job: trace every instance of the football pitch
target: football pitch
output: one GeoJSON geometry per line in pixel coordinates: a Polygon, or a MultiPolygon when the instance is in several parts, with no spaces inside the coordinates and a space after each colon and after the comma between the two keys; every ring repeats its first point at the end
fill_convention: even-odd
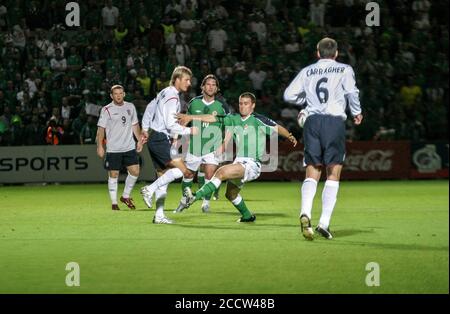
{"type": "MultiPolygon", "coordinates": [[[[255,223],[243,224],[235,223],[239,216],[237,210],[225,199],[223,186],[219,201],[211,201],[211,213],[202,214],[199,201],[180,215],[171,213],[180,199],[180,184],[171,184],[166,203],[167,215],[175,220],[175,225],[155,225],[151,223],[154,211],[147,209],[138,192],[143,183],[137,184],[133,193],[138,209],[132,210],[111,211],[106,182],[101,184],[30,186],[0,186],[0,293],[243,293],[248,294],[283,293],[292,294],[313,293],[449,293],[449,224],[448,181],[348,181],[341,183],[338,199],[330,227],[335,237],[332,241],[318,237],[313,241],[305,241],[300,233],[298,221],[300,198],[300,184],[296,182],[256,182],[247,184],[241,193],[250,209],[258,216],[255,223]],[[70,261],[79,264],[80,286],[66,286],[66,277],[72,270],[65,267],[70,261]],[[369,287],[365,281],[373,282],[375,268],[365,267],[369,265],[378,265],[379,283],[369,287]]],[[[312,221],[315,227],[320,215],[322,182],[316,195],[312,221]]],[[[121,181],[118,193],[124,188],[121,181]]]]}

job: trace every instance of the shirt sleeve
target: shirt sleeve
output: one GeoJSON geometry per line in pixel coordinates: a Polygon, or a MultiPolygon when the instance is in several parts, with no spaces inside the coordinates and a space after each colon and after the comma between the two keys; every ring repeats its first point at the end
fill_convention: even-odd
{"type": "Polygon", "coordinates": [[[222,105],[222,107],[225,113],[225,115],[229,114],[230,112],[229,106],[226,100],[223,96],[219,95],[221,96],[216,96],[216,100],[220,102],[222,105]]]}
{"type": "Polygon", "coordinates": [[[344,94],[347,100],[352,116],[355,116],[361,113],[361,107],[359,97],[359,91],[356,85],[355,74],[352,67],[350,66],[345,69],[342,85],[344,90],[344,94]]]}
{"type": "Polygon", "coordinates": [[[271,119],[264,116],[260,114],[255,114],[255,117],[258,122],[258,126],[260,127],[264,127],[265,129],[265,133],[269,135],[271,135],[275,130],[276,125],[277,127],[277,123],[271,119]]]}
{"type": "Polygon", "coordinates": [[[103,107],[101,110],[99,119],[97,125],[98,126],[106,129],[107,121],[109,118],[109,114],[108,109],[107,107],[103,107]]]}
{"type": "Polygon", "coordinates": [[[306,99],[306,94],[304,84],[304,75],[305,71],[303,69],[294,79],[285,90],[284,93],[284,101],[290,103],[299,105],[303,105],[305,103],[306,99]]]}
{"type": "Polygon", "coordinates": [[[163,105],[164,122],[169,133],[173,134],[186,135],[191,133],[191,132],[190,128],[182,126],[183,125],[178,124],[176,118],[175,119],[175,114],[179,112],[179,108],[178,99],[174,97],[173,97],[168,100],[163,105]]]}
{"type": "Polygon", "coordinates": [[[156,98],[152,100],[147,106],[142,119],[142,129],[147,132],[150,127],[150,124],[153,118],[155,112],[156,106],[156,98]]]}
{"type": "Polygon", "coordinates": [[[233,126],[232,116],[231,115],[227,115],[225,116],[217,116],[217,118],[218,118],[220,122],[222,122],[225,127],[229,127],[233,126]]]}
{"type": "Polygon", "coordinates": [[[133,103],[132,108],[133,108],[132,111],[132,125],[135,125],[139,123],[139,121],[137,116],[137,112],[135,107],[133,103]]]}

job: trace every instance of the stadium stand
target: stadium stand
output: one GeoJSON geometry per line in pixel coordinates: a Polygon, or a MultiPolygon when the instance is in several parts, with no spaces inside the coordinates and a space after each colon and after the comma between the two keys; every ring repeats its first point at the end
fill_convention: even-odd
{"type": "Polygon", "coordinates": [[[249,89],[257,93],[260,112],[269,114],[300,137],[301,131],[296,122],[298,108],[283,103],[282,92],[300,68],[313,61],[315,57],[311,52],[319,39],[326,35],[336,38],[340,44],[340,60],[353,66],[357,75],[366,122],[356,129],[349,123],[347,129],[347,140],[439,140],[448,138],[448,1],[377,1],[381,9],[381,26],[366,27],[365,1],[351,0],[329,1],[320,0],[224,1],[215,0],[131,1],[79,1],[81,9],[81,27],[68,27],[65,23],[65,1],[28,1],[8,0],[0,3],[0,146],[52,144],[92,144],[100,107],[110,102],[109,89],[115,83],[126,87],[126,100],[134,103],[140,115],[144,112],[146,104],[162,89],[168,85],[168,75],[178,63],[189,67],[194,71],[193,88],[184,98],[185,103],[199,92],[199,80],[208,73],[214,73],[220,78],[223,95],[232,106],[236,106],[238,94],[249,89]]]}

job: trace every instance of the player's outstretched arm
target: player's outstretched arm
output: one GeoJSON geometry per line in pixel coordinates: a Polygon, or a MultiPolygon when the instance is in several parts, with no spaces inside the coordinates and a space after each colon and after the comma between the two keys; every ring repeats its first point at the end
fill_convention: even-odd
{"type": "Polygon", "coordinates": [[[179,113],[178,113],[174,115],[178,121],[178,123],[182,125],[186,125],[190,122],[196,120],[196,121],[200,121],[210,123],[216,122],[217,120],[216,116],[210,114],[198,115],[191,115],[179,113]]]}
{"type": "Polygon", "coordinates": [[[280,135],[283,137],[287,138],[293,145],[294,148],[297,144],[297,141],[294,135],[287,130],[287,129],[282,126],[277,124],[275,127],[275,131],[280,135]]]}

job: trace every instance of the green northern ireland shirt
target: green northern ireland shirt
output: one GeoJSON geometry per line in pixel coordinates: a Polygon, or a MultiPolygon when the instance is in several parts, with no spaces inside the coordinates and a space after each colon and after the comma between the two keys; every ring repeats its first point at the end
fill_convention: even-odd
{"type": "MultiPolygon", "coordinates": [[[[219,118],[217,122],[211,123],[197,121],[193,121],[191,125],[198,127],[199,131],[199,134],[190,136],[189,152],[196,156],[202,156],[213,152],[221,145],[223,138],[223,123],[219,118]]],[[[188,111],[187,113],[191,115],[196,115],[211,114],[217,116],[226,116],[229,112],[228,106],[224,100],[221,101],[217,99],[210,103],[206,103],[203,98],[203,96],[198,96],[189,103],[188,111]]]]}
{"type": "Polygon", "coordinates": [[[276,122],[262,115],[254,113],[243,119],[240,114],[230,114],[222,118],[226,132],[231,132],[236,145],[236,157],[243,157],[252,158],[261,163],[261,158],[265,152],[267,135],[273,134],[276,122]]]}

